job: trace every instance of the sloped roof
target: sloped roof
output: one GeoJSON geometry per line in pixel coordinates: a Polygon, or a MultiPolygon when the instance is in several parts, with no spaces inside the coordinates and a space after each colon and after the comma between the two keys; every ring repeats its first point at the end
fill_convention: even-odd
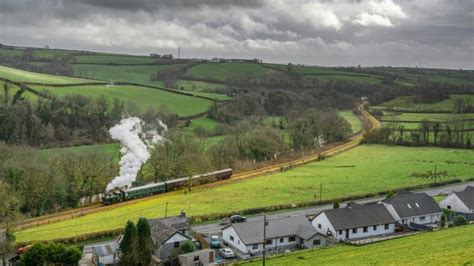
{"type": "Polygon", "coordinates": [[[439,206],[433,198],[429,196],[425,193],[413,193],[404,191],[397,193],[394,197],[389,198],[382,201],[388,204],[391,204],[397,213],[400,218],[410,217],[414,216],[427,215],[435,213],[440,213],[442,212],[439,206]]]}
{"type": "MultiPolygon", "coordinates": [[[[309,220],[309,219],[304,216],[296,216],[294,217],[288,217],[273,219],[269,219],[266,229],[266,239],[270,239],[288,236],[297,236],[307,240],[318,233],[317,232],[309,220]]],[[[247,245],[255,244],[263,242],[263,219],[259,221],[236,223],[229,226],[235,230],[241,241],[247,245]]]]}
{"type": "Polygon", "coordinates": [[[186,236],[185,235],[181,233],[176,229],[170,226],[169,226],[160,219],[150,219],[152,220],[148,220],[150,227],[150,229],[151,237],[155,243],[157,243],[161,245],[163,243],[175,234],[178,233],[184,236],[186,236]]]}
{"type": "Polygon", "coordinates": [[[458,198],[470,209],[474,209],[474,186],[467,186],[463,191],[455,193],[458,198]]]}
{"type": "Polygon", "coordinates": [[[179,231],[188,230],[190,229],[190,225],[189,220],[185,215],[181,215],[177,216],[163,218],[159,218],[160,221],[165,224],[179,231]]]}
{"type": "Polygon", "coordinates": [[[392,216],[383,204],[376,204],[362,205],[355,203],[350,203],[344,208],[335,209],[323,211],[333,226],[335,230],[339,230],[357,228],[368,226],[392,223],[396,222],[392,216]]]}
{"type": "Polygon", "coordinates": [[[98,256],[101,257],[112,255],[117,251],[119,247],[117,243],[112,243],[114,244],[107,244],[95,246],[93,248],[98,256]]]}

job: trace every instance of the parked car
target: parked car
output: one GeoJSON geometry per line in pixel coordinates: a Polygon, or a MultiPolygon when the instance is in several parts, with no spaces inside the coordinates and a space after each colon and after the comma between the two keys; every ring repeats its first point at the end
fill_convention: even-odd
{"type": "Polygon", "coordinates": [[[231,249],[227,248],[221,248],[220,250],[219,248],[219,253],[222,257],[226,259],[230,259],[235,258],[235,254],[234,253],[231,249]]]}
{"type": "Polygon", "coordinates": [[[211,239],[210,244],[211,248],[219,248],[220,246],[220,241],[218,236],[217,235],[213,235],[212,237],[211,235],[211,239]]]}
{"type": "Polygon", "coordinates": [[[230,218],[231,223],[237,223],[246,222],[247,218],[243,216],[237,215],[232,215],[230,218]]]}
{"type": "Polygon", "coordinates": [[[219,221],[219,225],[228,225],[229,223],[229,219],[228,218],[224,218],[219,221]]]}

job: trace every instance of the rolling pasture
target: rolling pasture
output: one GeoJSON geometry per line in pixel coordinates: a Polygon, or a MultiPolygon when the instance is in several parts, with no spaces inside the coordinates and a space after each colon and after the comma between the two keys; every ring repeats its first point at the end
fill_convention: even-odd
{"type": "Polygon", "coordinates": [[[21,70],[3,66],[0,65],[0,77],[19,82],[31,82],[53,84],[57,84],[80,83],[84,83],[97,82],[92,80],[62,76],[51,75],[26,71],[21,70]]]}
{"type": "Polygon", "coordinates": [[[86,64],[114,64],[118,65],[123,64],[152,64],[156,63],[158,59],[144,56],[122,55],[82,55],[78,56],[75,56],[73,63],[86,64]]]}
{"type": "Polygon", "coordinates": [[[351,126],[351,129],[353,133],[357,132],[361,130],[363,126],[361,120],[351,111],[339,111],[338,114],[347,121],[348,121],[351,126]]]}
{"type": "Polygon", "coordinates": [[[192,67],[187,70],[184,76],[191,78],[204,79],[217,80],[222,82],[226,82],[229,78],[249,76],[250,75],[258,75],[267,73],[269,69],[263,67],[258,64],[252,63],[207,63],[205,64],[199,64],[192,67]]]}
{"type": "Polygon", "coordinates": [[[442,113],[404,113],[384,112],[384,115],[382,119],[383,124],[387,126],[395,124],[402,126],[406,129],[418,129],[422,121],[425,120],[432,122],[438,122],[442,123],[455,121],[460,120],[474,120],[474,114],[464,114],[442,113]]]}
{"type": "Polygon", "coordinates": [[[190,96],[182,95],[157,89],[136,86],[120,85],[92,85],[90,86],[79,86],[57,87],[33,86],[36,89],[40,91],[46,90],[55,95],[62,96],[76,94],[93,97],[97,97],[104,96],[111,101],[115,98],[119,99],[125,102],[133,102],[141,111],[145,111],[150,108],[153,108],[157,110],[164,110],[175,113],[181,116],[186,116],[205,112],[211,104],[210,100],[190,96]]]}
{"type": "Polygon", "coordinates": [[[191,192],[180,190],[152,197],[147,200],[69,220],[27,229],[16,233],[18,241],[44,240],[71,236],[122,227],[128,219],[136,219],[141,216],[150,217],[160,217],[164,215],[166,203],[168,203],[168,215],[175,215],[184,209],[190,216],[235,211],[251,208],[314,201],[320,197],[324,200],[389,190],[434,182],[431,178],[416,177],[412,174],[433,170],[436,164],[438,171],[447,171],[449,177],[443,177],[442,180],[457,178],[465,179],[471,177],[474,170],[474,150],[447,149],[428,147],[407,147],[376,145],[363,145],[331,158],[279,173],[221,184],[212,184],[193,188],[191,192]],[[320,196],[320,184],[324,188],[320,196]]]}
{"type": "Polygon", "coordinates": [[[377,106],[370,107],[374,109],[387,110],[394,110],[406,112],[427,112],[425,113],[434,112],[452,112],[453,110],[456,99],[461,98],[468,100],[472,103],[474,103],[474,95],[451,94],[449,98],[445,100],[439,102],[433,103],[414,103],[414,96],[402,96],[381,104],[377,106]]]}
{"type": "MultiPolygon", "coordinates": [[[[472,254],[474,247],[474,242],[472,238],[474,234],[474,225],[467,225],[433,232],[427,232],[381,242],[360,246],[345,245],[341,244],[333,247],[327,247],[319,249],[303,251],[281,256],[271,257],[265,262],[269,265],[382,265],[472,265],[474,261],[472,254]]],[[[262,265],[261,259],[251,262],[245,262],[238,265],[262,265]]]]}

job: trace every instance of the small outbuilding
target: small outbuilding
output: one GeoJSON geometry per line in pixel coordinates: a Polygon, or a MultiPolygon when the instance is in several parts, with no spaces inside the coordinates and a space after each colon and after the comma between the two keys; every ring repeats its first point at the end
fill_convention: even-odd
{"type": "Polygon", "coordinates": [[[204,249],[200,250],[184,254],[182,254],[178,256],[179,265],[182,266],[193,266],[200,265],[205,266],[213,264],[215,260],[216,254],[215,256],[215,251],[211,249],[204,249]]]}

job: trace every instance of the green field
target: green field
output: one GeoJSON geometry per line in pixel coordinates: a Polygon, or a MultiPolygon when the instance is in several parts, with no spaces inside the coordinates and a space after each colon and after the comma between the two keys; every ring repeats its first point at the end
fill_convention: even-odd
{"type": "MultiPolygon", "coordinates": [[[[474,252],[474,225],[468,225],[432,232],[427,232],[414,235],[361,246],[339,245],[324,248],[293,253],[283,256],[271,257],[265,262],[269,265],[383,265],[472,265],[474,262],[473,250],[474,252]]],[[[242,263],[239,265],[262,265],[261,260],[249,263],[242,263]]]]}
{"type": "Polygon", "coordinates": [[[435,74],[416,74],[408,73],[392,72],[388,72],[399,76],[402,80],[411,82],[426,81],[441,83],[445,83],[457,85],[470,85],[470,86],[474,85],[474,80],[472,72],[469,74],[470,78],[465,78],[461,75],[450,74],[449,76],[445,75],[435,74]]]}
{"type": "Polygon", "coordinates": [[[400,126],[402,125],[406,129],[415,129],[419,128],[421,121],[426,120],[433,122],[447,122],[459,120],[465,120],[469,119],[474,120],[474,114],[462,114],[440,113],[404,113],[384,112],[384,115],[382,119],[384,125],[391,125],[396,124],[400,126]],[[396,122],[398,121],[404,121],[402,122],[396,122]]]}
{"type": "Polygon", "coordinates": [[[26,71],[16,69],[3,66],[0,65],[0,77],[12,80],[12,81],[25,82],[32,82],[52,84],[58,84],[79,83],[96,82],[96,81],[85,79],[69,77],[44,74],[26,71]]]}
{"type": "Polygon", "coordinates": [[[214,130],[217,127],[218,123],[218,122],[210,118],[208,118],[204,117],[204,118],[193,119],[191,122],[190,127],[189,125],[188,130],[192,131],[197,128],[202,128],[207,130],[210,131],[214,130]]]}
{"type": "Polygon", "coordinates": [[[351,126],[352,132],[354,133],[359,131],[362,130],[362,123],[360,119],[351,111],[339,111],[338,114],[342,117],[348,121],[351,126]]]}
{"type": "Polygon", "coordinates": [[[78,94],[94,97],[104,96],[111,100],[117,98],[125,102],[134,102],[140,110],[145,111],[150,108],[158,110],[163,109],[175,113],[181,116],[185,116],[205,112],[211,104],[212,101],[191,96],[182,95],[157,89],[135,86],[131,86],[117,85],[113,86],[103,85],[96,85],[92,86],[81,86],[59,87],[54,87],[34,86],[34,88],[40,91],[47,90],[53,94],[59,96],[78,94]]]}
{"type": "MultiPolygon", "coordinates": [[[[64,56],[73,53],[74,51],[69,50],[51,49],[47,49],[35,48],[34,51],[34,56],[35,56],[34,60],[38,60],[51,59],[58,55],[64,56]]],[[[23,55],[24,51],[24,49],[10,49],[0,48],[0,55],[11,57],[18,57],[23,55]]]]}
{"type": "Polygon", "coordinates": [[[66,221],[44,225],[17,232],[17,241],[41,240],[72,236],[85,233],[122,227],[128,219],[136,219],[141,216],[152,217],[159,217],[164,215],[165,207],[168,201],[168,215],[177,215],[181,210],[185,210],[189,215],[199,215],[223,212],[228,212],[257,207],[312,201],[319,198],[319,190],[321,183],[323,188],[322,199],[324,200],[388,190],[403,187],[430,183],[434,180],[418,177],[412,177],[412,173],[423,173],[433,169],[436,164],[438,171],[447,171],[449,175],[441,180],[472,177],[474,170],[474,151],[470,150],[425,147],[421,148],[377,145],[363,145],[341,154],[335,157],[280,173],[244,180],[229,184],[212,187],[195,187],[191,192],[177,191],[154,197],[148,200],[66,221]]]}
{"type": "Polygon", "coordinates": [[[218,93],[227,92],[228,88],[227,84],[222,84],[206,82],[201,81],[183,80],[178,80],[176,83],[178,89],[186,90],[187,91],[197,92],[218,93]]]}
{"type": "Polygon", "coordinates": [[[96,79],[107,81],[118,81],[133,82],[147,85],[151,85],[155,86],[164,87],[164,83],[161,81],[151,81],[151,75],[156,73],[161,70],[169,66],[170,65],[143,65],[135,66],[127,65],[123,66],[117,65],[103,65],[83,64],[78,65],[74,65],[73,68],[74,72],[74,76],[81,77],[96,79]]]}
{"type": "MultiPolygon", "coordinates": [[[[293,65],[292,67],[293,71],[302,75],[314,76],[315,77],[322,80],[352,80],[362,82],[372,83],[376,84],[381,82],[382,77],[375,75],[359,73],[351,72],[336,70],[329,68],[318,67],[304,66],[293,65]]],[[[287,65],[275,64],[264,64],[264,65],[284,71],[287,71],[287,65]]]]}
{"type": "Polygon", "coordinates": [[[424,112],[443,111],[452,112],[454,106],[455,100],[459,98],[470,99],[471,103],[474,103],[474,95],[453,94],[447,99],[439,102],[427,104],[423,103],[414,103],[414,96],[404,96],[398,97],[392,100],[370,108],[377,109],[388,109],[408,111],[424,112]]]}
{"type": "Polygon", "coordinates": [[[74,63],[89,64],[151,64],[156,63],[158,59],[144,56],[120,55],[80,55],[75,57],[74,63]]]}
{"type": "Polygon", "coordinates": [[[218,80],[224,82],[230,78],[247,76],[252,75],[258,75],[267,73],[269,69],[263,67],[258,64],[252,63],[208,63],[206,64],[199,64],[188,69],[185,75],[186,77],[204,79],[218,80]]]}

